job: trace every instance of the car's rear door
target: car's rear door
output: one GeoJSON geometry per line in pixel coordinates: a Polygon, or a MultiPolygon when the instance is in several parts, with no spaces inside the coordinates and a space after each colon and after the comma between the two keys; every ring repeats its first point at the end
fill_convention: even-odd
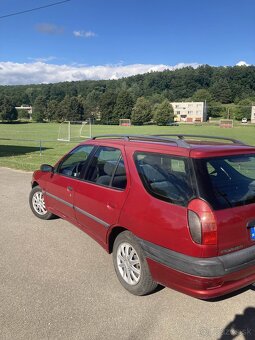
{"type": "Polygon", "coordinates": [[[119,218],[120,212],[126,198],[128,189],[128,184],[126,167],[126,163],[124,159],[124,147],[116,148],[105,146],[99,146],[88,168],[83,181],[81,181],[76,189],[74,199],[74,204],[77,220],[82,228],[102,244],[105,244],[107,232],[109,227],[116,224],[119,218]]]}
{"type": "Polygon", "coordinates": [[[58,166],[56,170],[47,184],[46,188],[45,193],[46,204],[49,210],[60,216],[74,221],[76,220],[74,208],[73,204],[74,194],[76,189],[79,185],[80,178],[81,172],[85,167],[89,159],[89,156],[94,148],[94,145],[80,145],[65,156],[58,166]]]}

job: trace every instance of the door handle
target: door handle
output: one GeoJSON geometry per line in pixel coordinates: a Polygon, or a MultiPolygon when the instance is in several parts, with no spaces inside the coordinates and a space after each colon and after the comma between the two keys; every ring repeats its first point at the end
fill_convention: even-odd
{"type": "Polygon", "coordinates": [[[74,189],[70,186],[67,186],[67,191],[72,191],[74,189]]]}
{"type": "Polygon", "coordinates": [[[109,202],[108,202],[106,206],[107,206],[107,208],[111,210],[116,208],[116,207],[113,203],[109,202]]]}

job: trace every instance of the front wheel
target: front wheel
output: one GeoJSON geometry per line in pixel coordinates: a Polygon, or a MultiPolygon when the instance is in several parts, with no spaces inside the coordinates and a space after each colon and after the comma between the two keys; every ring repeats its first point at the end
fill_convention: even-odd
{"type": "Polygon", "coordinates": [[[125,231],[118,235],[114,243],[113,250],[113,262],[116,274],[120,282],[126,290],[135,295],[145,295],[151,293],[157,287],[157,283],[153,281],[149,269],[147,262],[144,256],[141,248],[132,233],[125,231]]]}
{"type": "Polygon", "coordinates": [[[48,220],[54,217],[54,215],[48,211],[46,207],[42,190],[38,185],[31,190],[29,197],[29,201],[30,207],[35,216],[36,216],[41,219],[48,220]]]}

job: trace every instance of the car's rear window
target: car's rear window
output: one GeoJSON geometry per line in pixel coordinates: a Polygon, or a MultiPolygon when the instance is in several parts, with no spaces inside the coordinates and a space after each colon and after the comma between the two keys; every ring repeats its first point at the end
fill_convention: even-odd
{"type": "Polygon", "coordinates": [[[244,205],[255,203],[255,154],[248,155],[244,154],[242,155],[238,155],[225,157],[221,157],[208,159],[194,160],[198,184],[200,191],[200,196],[208,201],[216,209],[221,209],[244,205]]]}
{"type": "Polygon", "coordinates": [[[152,195],[162,200],[170,202],[177,205],[186,206],[188,202],[194,195],[194,190],[191,182],[190,169],[188,159],[181,157],[161,154],[142,152],[137,152],[135,155],[135,161],[138,172],[146,190],[152,195]]]}

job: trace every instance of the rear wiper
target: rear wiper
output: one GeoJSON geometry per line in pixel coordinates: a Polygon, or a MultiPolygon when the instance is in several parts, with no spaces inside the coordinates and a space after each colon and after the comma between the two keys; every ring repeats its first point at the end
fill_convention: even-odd
{"type": "Polygon", "coordinates": [[[222,171],[228,178],[230,181],[232,178],[230,176],[223,167],[220,167],[220,168],[222,171]]]}

